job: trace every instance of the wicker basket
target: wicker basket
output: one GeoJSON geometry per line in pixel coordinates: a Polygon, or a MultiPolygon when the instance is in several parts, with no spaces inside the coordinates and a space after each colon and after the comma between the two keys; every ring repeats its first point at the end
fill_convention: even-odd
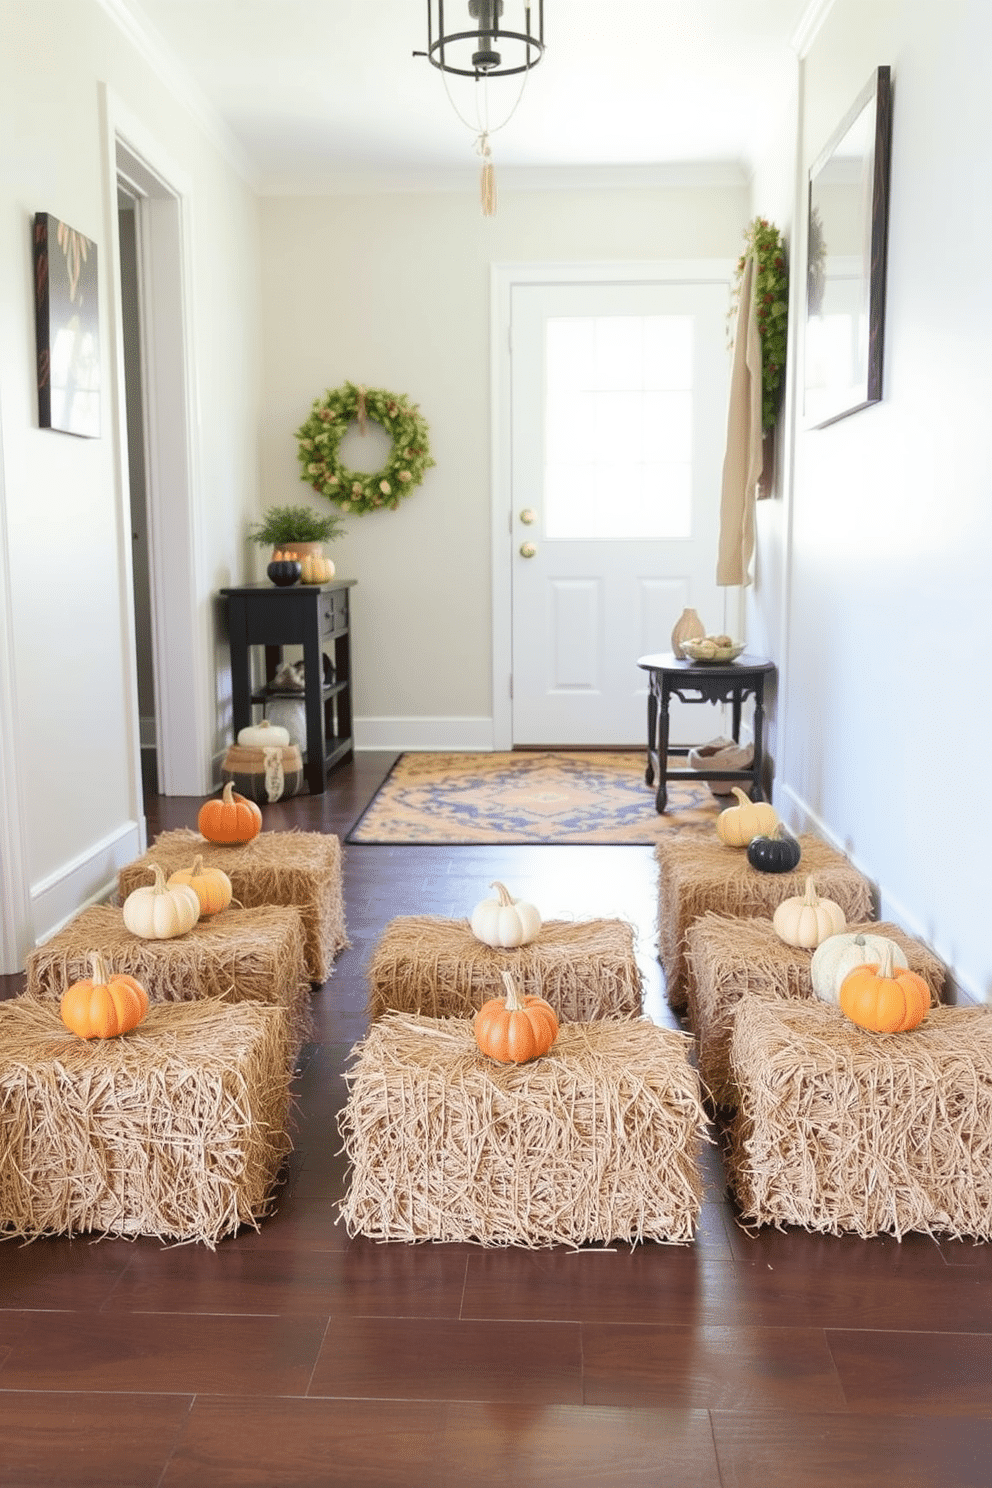
{"type": "Polygon", "coordinates": [[[221,766],[221,779],[224,784],[231,782],[237,792],[260,804],[268,804],[298,794],[302,788],[304,780],[302,755],[297,745],[257,747],[234,745],[229,747],[221,766]]]}

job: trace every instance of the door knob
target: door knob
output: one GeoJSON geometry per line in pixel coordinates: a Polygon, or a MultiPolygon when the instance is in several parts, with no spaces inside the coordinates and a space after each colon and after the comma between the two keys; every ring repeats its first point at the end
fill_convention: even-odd
{"type": "Polygon", "coordinates": [[[521,556],[528,559],[534,557],[537,552],[537,545],[529,541],[521,544],[519,551],[521,556]]]}
{"type": "Polygon", "coordinates": [[[537,514],[532,508],[524,508],[519,515],[519,520],[526,525],[532,525],[537,519],[537,514]]]}

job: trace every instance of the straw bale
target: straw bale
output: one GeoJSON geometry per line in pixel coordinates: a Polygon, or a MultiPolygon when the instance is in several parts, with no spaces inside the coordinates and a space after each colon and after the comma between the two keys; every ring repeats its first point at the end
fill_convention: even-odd
{"type": "Polygon", "coordinates": [[[544,997],[563,1021],[592,1021],[603,1017],[641,1014],[643,998],[642,978],[634,954],[634,928],[623,920],[545,921],[535,942],[510,950],[493,949],[474,937],[467,921],[428,916],[400,916],[389,922],[368,964],[369,1018],[374,1020],[390,1009],[438,1017],[474,1014],[486,999],[504,995],[501,972],[511,970],[524,994],[544,997]]]}
{"type": "Polygon", "coordinates": [[[992,1237],[992,1017],[988,1008],[939,1006],[931,1011],[920,1028],[904,1034],[876,1034],[859,1028],[834,1007],[816,1000],[795,1002],[750,995],[739,1002],[732,1039],[732,1061],[741,1104],[731,1126],[727,1171],[745,1221],[863,1236],[920,1232],[986,1240],[992,1237]]]}
{"type": "Polygon", "coordinates": [[[875,914],[872,887],[844,856],[812,834],[799,835],[802,857],[797,870],[779,875],[757,871],[748,863],[745,851],[727,846],[714,833],[694,832],[674,834],[658,843],[654,854],[659,870],[658,933],[659,957],[665,974],[667,998],[672,1009],[681,1012],[688,1006],[686,936],[689,925],[707,910],[737,918],[771,916],[782,900],[804,892],[807,875],[813,874],[818,894],[838,902],[850,924],[871,920],[875,914]]]}
{"type": "Polygon", "coordinates": [[[150,882],[149,869],[157,861],[166,875],[191,865],[196,854],[201,855],[205,866],[223,869],[231,880],[235,900],[248,909],[268,905],[294,906],[300,910],[304,921],[307,974],[313,983],[322,983],[332,974],[334,957],[348,944],[344,911],[341,844],[334,834],[293,831],[283,832],[263,831],[248,844],[226,846],[211,843],[187,827],[161,833],[142,857],[121,870],[118,880],[118,899],[120,904],[132,890],[150,882]]]}
{"type": "Polygon", "coordinates": [[[122,1038],[82,1041],[63,1027],[55,1005],[24,996],[0,1004],[0,1236],[27,1238],[88,1232],[202,1242],[209,1246],[244,1225],[253,1225],[271,1208],[273,1184],[291,1144],[286,1133],[290,1086],[285,1010],[253,1002],[231,1004],[218,1000],[152,1005],[140,1026],[122,1038]]]}
{"type": "MultiPolygon", "coordinates": [[[[739,999],[750,991],[796,1000],[814,997],[810,972],[813,951],[785,944],[774,930],[768,918],[738,919],[708,912],[690,924],[686,935],[688,1018],[698,1040],[698,1069],[704,1090],[715,1106],[733,1110],[738,1100],[731,1075],[730,1044],[734,1016],[739,999]]],[[[864,931],[890,938],[905,952],[910,968],[929,982],[932,1006],[943,1000],[947,974],[943,963],[921,943],[890,922],[867,922],[849,927],[852,932],[864,931]]]]}
{"type": "Polygon", "coordinates": [[[269,906],[245,910],[232,906],[217,915],[202,919],[185,935],[169,940],[146,940],[131,933],[123,923],[121,908],[100,904],[81,911],[67,926],[27,956],[25,991],[38,999],[60,999],[71,982],[90,976],[89,952],[100,951],[109,970],[137,977],[152,1002],[186,1001],[223,996],[233,1002],[248,1000],[281,1005],[287,1009],[293,1054],[312,1031],[311,988],[306,972],[302,916],[297,908],[269,906]]]}
{"type": "Polygon", "coordinates": [[[356,1063],[346,1076],[350,1095],[337,1121],[351,1166],[349,1189],[340,1207],[347,1230],[381,1240],[434,1240],[534,1247],[619,1240],[685,1243],[692,1239],[703,1196],[696,1144],[706,1136],[697,1076],[686,1059],[687,1036],[637,1019],[562,1025],[551,1053],[527,1064],[504,1066],[480,1054],[470,1019],[435,1019],[394,1012],[378,1021],[355,1051],[356,1063]]]}

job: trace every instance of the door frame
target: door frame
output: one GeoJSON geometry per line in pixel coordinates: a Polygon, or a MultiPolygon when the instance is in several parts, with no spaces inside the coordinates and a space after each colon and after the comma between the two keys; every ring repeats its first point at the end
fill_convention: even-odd
{"type": "Polygon", "coordinates": [[[158,787],[164,795],[201,795],[211,788],[205,701],[207,643],[203,626],[196,517],[198,484],[193,433],[196,423],[195,359],[190,271],[193,254],[189,179],[107,86],[102,84],[106,128],[108,217],[112,223],[111,307],[117,396],[116,451],[122,545],[121,584],[128,614],[127,637],[133,731],[134,778],[139,792],[134,811],[145,832],[141,795],[140,738],[130,535],[131,531],[117,203],[119,180],[135,200],[138,261],[143,409],[131,413],[142,420],[145,447],[158,787]]]}
{"type": "Polygon", "coordinates": [[[683,259],[600,262],[493,263],[490,274],[490,370],[492,434],[491,455],[492,714],[494,750],[509,750],[513,748],[512,677],[512,577],[513,525],[511,380],[512,376],[511,313],[514,286],[596,284],[726,284],[729,304],[736,261],[729,259],[683,259]]]}

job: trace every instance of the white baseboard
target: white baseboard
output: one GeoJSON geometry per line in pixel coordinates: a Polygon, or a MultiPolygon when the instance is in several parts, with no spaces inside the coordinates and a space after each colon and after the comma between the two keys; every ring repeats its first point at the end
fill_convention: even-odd
{"type": "MultiPolygon", "coordinates": [[[[878,919],[893,923],[928,947],[946,966],[950,966],[950,956],[939,944],[931,942],[928,932],[916,916],[878,882],[870,866],[861,861],[827,826],[804,800],[788,786],[783,786],[780,793],[779,813],[788,827],[797,832],[812,831],[846,857],[871,883],[874,891],[878,919]]],[[[987,1000],[981,991],[956,975],[950,974],[953,988],[974,1003],[983,1003],[987,1000]]]]}
{"type": "Polygon", "coordinates": [[[86,851],[31,887],[30,892],[35,945],[40,945],[49,939],[86,907],[104,901],[115,892],[119,870],[139,857],[144,849],[142,827],[137,821],[129,821],[86,851]]]}
{"type": "Polygon", "coordinates": [[[367,750],[422,750],[481,752],[493,750],[493,720],[488,717],[367,717],[354,719],[355,748],[367,750]]]}

